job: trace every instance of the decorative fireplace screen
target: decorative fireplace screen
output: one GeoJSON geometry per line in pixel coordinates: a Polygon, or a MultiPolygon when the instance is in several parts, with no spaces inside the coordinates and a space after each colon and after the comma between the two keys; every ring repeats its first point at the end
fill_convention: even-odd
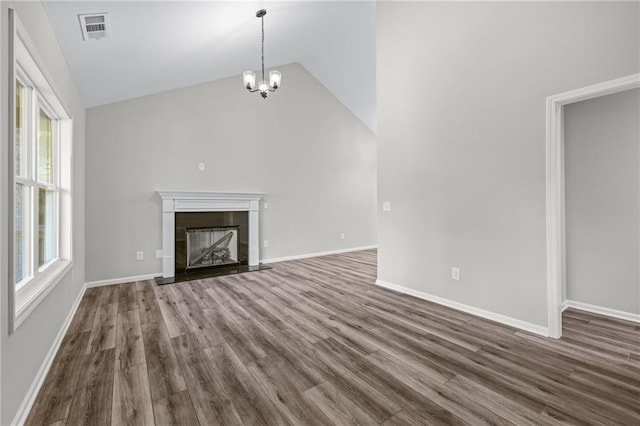
{"type": "Polygon", "coordinates": [[[238,264],[238,226],[225,226],[225,227],[191,228],[186,228],[186,254],[187,256],[186,269],[190,269],[233,264],[238,264]]]}

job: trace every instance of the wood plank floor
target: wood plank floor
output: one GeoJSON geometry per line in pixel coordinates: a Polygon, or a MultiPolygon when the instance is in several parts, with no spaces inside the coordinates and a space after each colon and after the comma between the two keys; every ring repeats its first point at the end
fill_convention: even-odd
{"type": "Polygon", "coordinates": [[[364,251],[274,264],[272,270],[158,287],[151,281],[88,289],[31,411],[27,425],[95,425],[338,424],[416,425],[421,424],[496,424],[541,425],[561,424],[640,425],[640,325],[570,310],[564,314],[564,336],[560,341],[545,338],[374,286],[376,267],[376,251],[364,251]]]}

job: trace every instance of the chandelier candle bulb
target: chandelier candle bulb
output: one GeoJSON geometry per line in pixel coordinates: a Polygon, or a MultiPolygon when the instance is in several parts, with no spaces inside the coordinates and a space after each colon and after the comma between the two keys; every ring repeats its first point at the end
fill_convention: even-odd
{"type": "Polygon", "coordinates": [[[243,73],[244,87],[249,90],[250,90],[254,89],[256,80],[256,76],[254,72],[250,71],[246,71],[243,73]]]}
{"type": "Polygon", "coordinates": [[[280,72],[276,70],[272,70],[269,74],[270,83],[270,87],[275,90],[276,89],[280,86],[281,82],[281,74],[280,72]]]}

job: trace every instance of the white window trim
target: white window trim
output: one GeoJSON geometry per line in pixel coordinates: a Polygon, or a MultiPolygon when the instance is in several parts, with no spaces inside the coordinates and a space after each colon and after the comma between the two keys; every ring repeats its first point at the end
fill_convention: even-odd
{"type": "MultiPolygon", "coordinates": [[[[73,266],[72,255],[72,207],[71,198],[73,191],[72,184],[72,118],[56,93],[55,87],[37,51],[26,30],[13,10],[9,9],[9,106],[9,132],[11,139],[9,144],[10,182],[11,195],[9,199],[9,251],[14,257],[14,200],[15,182],[27,181],[33,189],[32,199],[38,196],[37,189],[48,187],[55,189],[57,193],[55,200],[56,255],[54,259],[41,267],[37,267],[37,256],[32,259],[33,270],[37,271],[36,275],[26,282],[15,283],[14,260],[9,261],[9,333],[13,332],[36,308],[57,285],[64,278],[69,274],[73,266]],[[16,77],[24,84],[34,88],[37,94],[31,98],[32,111],[40,108],[57,122],[53,131],[57,140],[54,144],[54,184],[50,186],[39,182],[34,173],[38,170],[32,170],[26,174],[27,178],[16,177],[13,170],[14,166],[15,102],[15,83],[16,77]]],[[[34,158],[30,158],[28,167],[33,168],[36,164],[34,158]]],[[[38,221],[35,217],[30,217],[31,222],[38,221]]],[[[32,216],[34,208],[30,206],[32,216]]],[[[34,151],[29,155],[37,155],[34,151]]],[[[38,135],[28,135],[33,138],[38,135]]],[[[29,132],[36,131],[30,128],[29,132]]]]}
{"type": "Polygon", "coordinates": [[[70,270],[73,262],[69,259],[56,259],[48,264],[47,268],[29,281],[26,285],[22,285],[15,293],[15,304],[21,308],[16,310],[14,321],[14,330],[20,325],[38,305],[57,285],[70,270]]]}

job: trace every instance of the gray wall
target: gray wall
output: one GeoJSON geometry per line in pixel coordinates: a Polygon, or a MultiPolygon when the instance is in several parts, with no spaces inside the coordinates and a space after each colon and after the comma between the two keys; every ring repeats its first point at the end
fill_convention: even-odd
{"type": "Polygon", "coordinates": [[[1,57],[1,91],[2,95],[1,133],[0,200],[2,216],[2,236],[0,249],[2,257],[1,306],[1,391],[2,395],[0,424],[7,425],[13,418],[44,359],[69,313],[84,282],[84,158],[85,112],[72,78],[40,2],[2,2],[0,10],[2,34],[1,57]],[[11,258],[8,252],[6,232],[9,190],[6,179],[8,172],[7,148],[8,144],[7,122],[8,54],[8,45],[5,31],[8,21],[8,8],[14,8],[26,28],[52,78],[52,84],[58,91],[58,96],[74,118],[73,168],[73,268],[19,327],[14,333],[8,335],[7,313],[8,279],[6,272],[7,262],[11,258]]]}
{"type": "Polygon", "coordinates": [[[243,89],[240,76],[87,110],[87,281],[93,281],[155,273],[161,271],[161,260],[155,258],[155,250],[161,247],[161,204],[155,191],[161,189],[264,193],[269,206],[262,214],[260,241],[269,240],[269,248],[261,248],[261,259],[273,258],[376,244],[376,147],[373,133],[299,64],[278,67],[283,75],[283,86],[266,100],[243,89]],[[135,261],[136,250],[145,251],[145,261],[135,261]],[[198,172],[198,162],[206,162],[206,172],[198,172]]]}
{"type": "Polygon", "coordinates": [[[640,313],[640,90],[636,89],[565,106],[565,197],[567,248],[566,260],[567,272],[567,299],[631,313],[640,313]]]}
{"type": "Polygon", "coordinates": [[[547,325],[545,168],[545,100],[547,96],[639,72],[639,3],[545,2],[495,2],[451,3],[381,2],[377,4],[378,143],[379,256],[378,273],[381,280],[543,326],[547,325]],[[450,280],[451,266],[461,267],[461,281],[450,280]],[[382,201],[392,201],[392,212],[381,212],[382,201]]]}

